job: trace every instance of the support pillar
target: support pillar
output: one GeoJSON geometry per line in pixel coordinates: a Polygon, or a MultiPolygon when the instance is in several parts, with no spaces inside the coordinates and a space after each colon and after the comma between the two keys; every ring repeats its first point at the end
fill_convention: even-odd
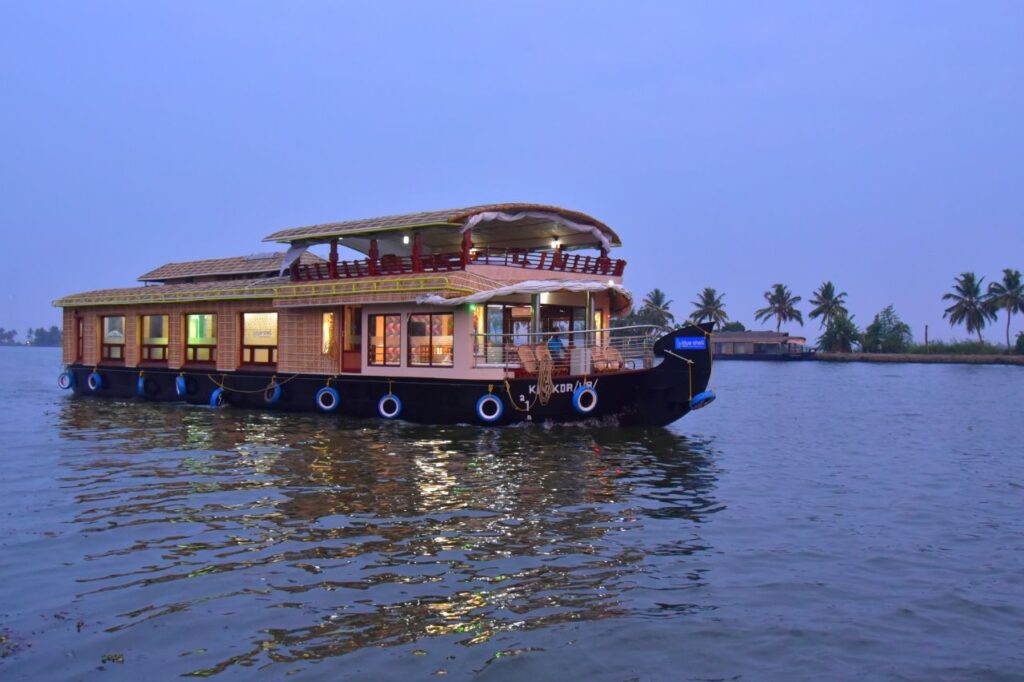
{"type": "Polygon", "coordinates": [[[422,243],[421,234],[417,232],[413,235],[412,253],[411,258],[413,271],[418,273],[423,271],[422,258],[422,243]]]}
{"type": "Polygon", "coordinates": [[[464,269],[470,262],[470,252],[473,247],[473,243],[472,239],[471,230],[467,230],[462,234],[461,257],[461,262],[464,269]]]}
{"type": "Polygon", "coordinates": [[[378,263],[379,255],[377,239],[371,239],[368,257],[368,267],[370,275],[373,276],[378,274],[378,263]]]}

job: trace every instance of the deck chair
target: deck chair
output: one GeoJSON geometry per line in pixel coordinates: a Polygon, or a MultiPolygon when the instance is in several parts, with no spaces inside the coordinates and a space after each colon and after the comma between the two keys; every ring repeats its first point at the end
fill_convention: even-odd
{"type": "Polygon", "coordinates": [[[522,345],[517,347],[518,356],[523,369],[530,374],[536,374],[538,370],[538,360],[532,347],[528,345],[522,345]]]}
{"type": "Polygon", "coordinates": [[[619,370],[623,368],[625,363],[619,350],[612,346],[609,346],[604,349],[604,358],[607,364],[607,370],[619,370]]]}

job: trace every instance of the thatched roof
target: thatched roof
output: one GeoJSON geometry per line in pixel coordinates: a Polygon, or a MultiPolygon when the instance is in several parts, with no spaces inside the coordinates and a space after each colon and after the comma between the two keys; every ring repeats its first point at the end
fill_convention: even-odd
{"type": "Polygon", "coordinates": [[[506,203],[413,213],[315,225],[281,230],[266,237],[264,241],[287,243],[324,241],[342,237],[344,245],[365,253],[370,235],[379,240],[394,242],[394,247],[401,244],[401,232],[420,232],[426,251],[442,251],[458,247],[462,228],[472,222],[479,221],[473,231],[475,243],[481,246],[509,248],[518,246],[527,247],[547,243],[556,238],[563,242],[563,248],[592,246],[602,239],[612,246],[620,245],[620,238],[611,228],[589,215],[553,206],[524,203],[506,203]],[[523,216],[515,220],[499,220],[492,217],[496,213],[523,216]],[[573,229],[573,225],[590,227],[594,233],[573,229]]]}
{"type": "Polygon", "coordinates": [[[500,284],[472,273],[452,272],[442,274],[413,274],[301,283],[293,282],[287,277],[266,277],[247,279],[177,283],[90,291],[67,296],[53,302],[54,306],[67,308],[99,306],[265,299],[273,299],[276,307],[288,307],[298,305],[330,305],[342,303],[363,303],[385,300],[395,302],[411,302],[425,294],[436,294],[446,298],[464,295],[496,287],[500,284]]]}
{"type": "MultiPolygon", "coordinates": [[[[178,280],[221,276],[226,277],[253,277],[275,275],[279,273],[285,252],[278,253],[266,253],[235,257],[171,263],[163,265],[137,278],[139,282],[170,282],[178,280]]],[[[301,264],[323,263],[323,259],[311,253],[302,253],[301,264]]]]}

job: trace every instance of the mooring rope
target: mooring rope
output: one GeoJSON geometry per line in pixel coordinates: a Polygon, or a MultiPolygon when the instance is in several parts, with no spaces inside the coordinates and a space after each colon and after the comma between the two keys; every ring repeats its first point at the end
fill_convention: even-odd
{"type": "Polygon", "coordinates": [[[206,376],[212,383],[226,392],[231,392],[243,394],[262,394],[266,395],[267,391],[272,389],[276,386],[282,386],[299,377],[298,373],[280,382],[277,382],[276,374],[272,376],[268,385],[263,388],[254,390],[246,390],[228,387],[224,382],[227,378],[222,375],[222,380],[218,381],[213,375],[207,374],[206,376]]]}

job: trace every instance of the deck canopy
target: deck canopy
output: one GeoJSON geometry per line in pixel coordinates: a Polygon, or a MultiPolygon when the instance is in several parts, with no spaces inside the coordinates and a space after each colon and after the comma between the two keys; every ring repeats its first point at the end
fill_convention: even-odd
{"type": "Polygon", "coordinates": [[[619,237],[610,227],[586,214],[552,206],[521,203],[508,203],[415,213],[317,225],[282,230],[266,237],[264,241],[290,244],[293,253],[313,244],[339,239],[340,244],[364,254],[370,254],[371,240],[375,240],[381,252],[404,256],[412,254],[414,235],[418,235],[423,254],[458,252],[462,246],[464,233],[470,230],[473,246],[482,248],[538,250],[550,249],[555,240],[562,250],[586,248],[608,248],[621,245],[619,237]]]}
{"type": "Polygon", "coordinates": [[[520,294],[534,294],[564,292],[608,292],[612,310],[615,314],[627,314],[632,306],[632,295],[627,289],[613,282],[601,282],[589,280],[527,280],[491,288],[457,297],[444,298],[435,294],[424,295],[417,298],[416,302],[422,304],[460,305],[466,303],[483,303],[499,297],[520,294]]]}
{"type": "MultiPolygon", "coordinates": [[[[218,279],[240,279],[277,276],[286,255],[285,251],[226,258],[168,263],[138,277],[139,282],[149,282],[178,283],[218,279]]],[[[302,254],[300,262],[304,264],[323,262],[321,258],[313,254],[302,254]]]]}

